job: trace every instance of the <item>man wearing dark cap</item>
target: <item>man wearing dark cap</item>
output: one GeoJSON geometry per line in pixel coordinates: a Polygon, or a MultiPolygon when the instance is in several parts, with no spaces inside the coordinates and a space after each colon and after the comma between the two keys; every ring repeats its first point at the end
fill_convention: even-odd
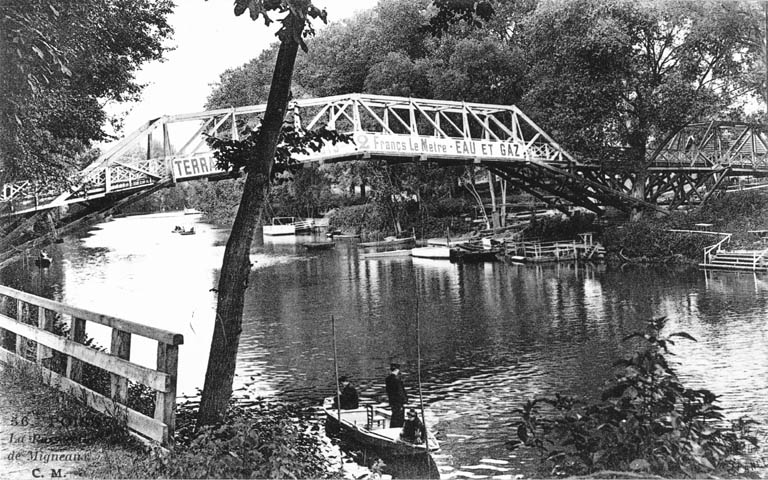
{"type": "Polygon", "coordinates": [[[407,402],[407,395],[405,391],[403,383],[400,376],[400,365],[393,362],[390,366],[390,373],[385,380],[386,390],[389,403],[392,413],[390,424],[390,428],[398,428],[403,426],[404,422],[404,406],[407,402]]]}
{"type": "MultiPolygon", "coordinates": [[[[340,402],[340,408],[345,410],[348,409],[357,409],[359,406],[359,398],[357,390],[351,385],[348,376],[342,376],[338,378],[341,388],[339,396],[340,402]]],[[[336,408],[336,399],[334,399],[332,408],[336,408]]]]}

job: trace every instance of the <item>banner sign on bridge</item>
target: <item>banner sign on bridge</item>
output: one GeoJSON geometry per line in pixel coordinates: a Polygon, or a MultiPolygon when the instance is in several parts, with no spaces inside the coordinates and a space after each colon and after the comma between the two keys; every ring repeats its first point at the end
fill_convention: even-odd
{"type": "MultiPolygon", "coordinates": [[[[416,157],[423,156],[433,159],[441,158],[496,158],[523,159],[527,149],[523,143],[482,140],[451,139],[428,136],[421,136],[386,134],[378,134],[361,132],[353,135],[354,143],[327,144],[318,152],[297,156],[297,162],[307,162],[328,159],[351,157],[364,153],[375,155],[416,157]]],[[[216,165],[216,161],[211,152],[204,152],[199,154],[179,157],[173,157],[169,160],[174,182],[209,177],[227,173],[216,165]]]]}
{"type": "Polygon", "coordinates": [[[433,158],[445,157],[488,158],[501,158],[520,159],[524,158],[527,148],[523,143],[483,140],[448,139],[429,136],[422,136],[387,134],[378,134],[361,132],[353,135],[354,143],[339,143],[335,145],[327,144],[318,152],[300,158],[300,162],[344,157],[358,153],[405,156],[425,156],[433,158]]]}
{"type": "Polygon", "coordinates": [[[216,165],[216,161],[211,152],[207,152],[185,157],[173,157],[169,160],[174,180],[175,182],[192,179],[208,177],[226,173],[226,170],[221,169],[216,165]]]}

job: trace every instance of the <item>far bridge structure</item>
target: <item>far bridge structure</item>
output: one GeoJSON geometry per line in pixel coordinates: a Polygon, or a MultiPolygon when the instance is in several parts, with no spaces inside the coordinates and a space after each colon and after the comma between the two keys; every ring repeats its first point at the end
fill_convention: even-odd
{"type": "MultiPolygon", "coordinates": [[[[596,161],[577,160],[515,106],[362,94],[352,94],[292,101],[285,120],[306,131],[324,127],[352,135],[352,143],[327,145],[319,152],[297,159],[300,163],[357,161],[424,162],[437,166],[482,166],[516,187],[566,212],[566,205],[578,205],[601,215],[608,206],[627,212],[634,208],[646,208],[664,212],[681,206],[701,204],[735,177],[752,179],[768,176],[768,140],[764,132],[755,125],[721,122],[687,125],[655,151],[644,179],[644,198],[632,198],[635,173],[610,173],[596,161]]],[[[205,136],[239,139],[245,128],[259,126],[266,104],[165,116],[153,119],[125,137],[80,172],[70,188],[59,190],[44,188],[28,180],[4,185],[0,194],[0,214],[18,216],[78,204],[87,212],[102,211],[176,183],[193,180],[230,178],[228,173],[218,168],[205,136]]]]}

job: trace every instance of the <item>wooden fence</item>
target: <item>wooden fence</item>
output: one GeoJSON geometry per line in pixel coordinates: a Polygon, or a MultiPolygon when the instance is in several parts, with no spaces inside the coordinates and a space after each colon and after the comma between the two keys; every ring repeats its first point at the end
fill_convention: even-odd
{"type": "Polygon", "coordinates": [[[183,335],[70,306],[0,285],[0,362],[20,366],[31,366],[39,370],[43,379],[52,386],[64,392],[73,394],[91,408],[125,421],[128,429],[168,447],[173,443],[179,344],[183,344],[183,335]],[[157,366],[153,370],[130,361],[131,341],[133,334],[157,341],[157,366]],[[85,345],[87,321],[111,328],[111,344],[108,352],[85,345]],[[128,387],[136,384],[144,385],[130,390],[144,393],[143,402],[132,399],[128,387]]]}

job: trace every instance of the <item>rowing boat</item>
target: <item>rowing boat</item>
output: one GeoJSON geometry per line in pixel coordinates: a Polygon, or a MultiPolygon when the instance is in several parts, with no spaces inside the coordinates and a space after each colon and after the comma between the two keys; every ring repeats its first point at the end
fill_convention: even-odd
{"type": "Polygon", "coordinates": [[[415,236],[408,237],[400,238],[392,237],[388,237],[381,241],[364,242],[358,243],[358,247],[364,248],[381,247],[386,247],[396,245],[400,245],[411,244],[416,242],[415,236]]]}
{"type": "Polygon", "coordinates": [[[433,434],[427,430],[427,441],[423,443],[413,443],[400,439],[401,428],[389,428],[391,413],[387,410],[369,405],[357,409],[347,410],[339,410],[332,407],[333,400],[330,396],[323,402],[323,409],[326,415],[326,426],[329,430],[338,431],[341,435],[378,451],[383,455],[394,456],[406,456],[423,455],[439,451],[439,445],[433,434]]]}

